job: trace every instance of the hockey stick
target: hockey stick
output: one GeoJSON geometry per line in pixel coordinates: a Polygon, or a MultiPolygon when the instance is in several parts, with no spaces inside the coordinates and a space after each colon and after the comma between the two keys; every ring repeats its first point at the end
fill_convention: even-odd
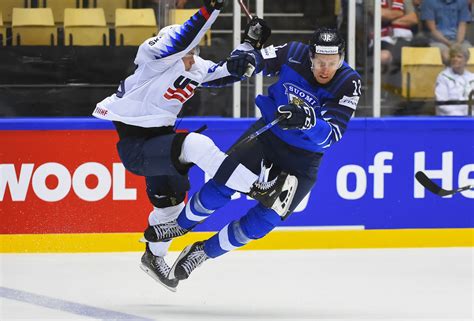
{"type": "Polygon", "coordinates": [[[420,184],[428,190],[433,193],[440,196],[446,196],[456,194],[456,193],[472,189],[474,188],[474,185],[469,185],[453,190],[446,190],[442,188],[436,184],[431,180],[430,180],[426,174],[420,171],[418,171],[415,175],[415,177],[420,184]]]}
{"type": "Polygon", "coordinates": [[[252,20],[253,18],[252,14],[250,13],[248,9],[245,5],[243,1],[244,0],[238,0],[238,2],[242,9],[246,15],[248,19],[252,20]]]}
{"type": "Polygon", "coordinates": [[[239,142],[233,146],[231,148],[227,153],[229,155],[233,152],[239,147],[251,141],[281,121],[287,118],[287,114],[282,114],[271,122],[262,127],[253,133],[249,135],[239,142]]]}

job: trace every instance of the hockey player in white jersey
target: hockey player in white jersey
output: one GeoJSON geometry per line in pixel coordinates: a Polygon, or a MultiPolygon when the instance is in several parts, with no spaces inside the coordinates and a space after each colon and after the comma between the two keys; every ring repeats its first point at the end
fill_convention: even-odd
{"type": "MultiPolygon", "coordinates": [[[[205,0],[204,5],[187,21],[182,25],[174,25],[163,28],[157,36],[146,40],[139,48],[135,59],[136,69],[133,74],[121,82],[117,92],[98,103],[93,113],[95,117],[113,121],[120,139],[117,148],[120,158],[126,169],[135,174],[146,177],[147,194],[154,207],[147,222],[151,226],[175,220],[184,207],[185,196],[190,187],[187,173],[190,166],[194,163],[216,180],[232,189],[246,193],[252,192],[256,199],[271,205],[280,193],[296,180],[293,176],[283,173],[276,180],[272,181],[272,188],[264,190],[257,184],[258,176],[217,148],[211,139],[199,133],[175,133],[174,126],[178,115],[184,103],[193,96],[195,88],[204,82],[208,82],[231,76],[238,80],[252,74],[255,58],[252,54],[244,53],[234,54],[219,64],[198,57],[198,45],[202,37],[216,19],[225,0],[205,0]]],[[[145,252],[141,260],[141,268],[156,280],[174,292],[179,281],[167,278],[170,269],[164,259],[169,247],[171,240],[147,243],[145,252]]]]}

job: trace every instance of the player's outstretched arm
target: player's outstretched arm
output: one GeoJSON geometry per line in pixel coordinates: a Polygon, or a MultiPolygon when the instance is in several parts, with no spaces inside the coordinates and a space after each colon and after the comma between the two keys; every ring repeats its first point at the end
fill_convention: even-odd
{"type": "MultiPolygon", "coordinates": [[[[141,50],[143,56],[147,56],[149,58],[173,61],[180,59],[199,44],[201,40],[217,18],[221,8],[224,4],[225,0],[204,0],[204,5],[182,25],[175,25],[164,27],[157,37],[149,39],[139,47],[139,54],[141,50]]],[[[137,61],[136,64],[139,65],[141,61],[137,61]]]]}

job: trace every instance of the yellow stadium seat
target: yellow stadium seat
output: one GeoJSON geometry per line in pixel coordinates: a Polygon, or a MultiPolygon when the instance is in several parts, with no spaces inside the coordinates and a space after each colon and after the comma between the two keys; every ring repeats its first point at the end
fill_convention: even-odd
{"type": "Polygon", "coordinates": [[[445,67],[442,63],[440,49],[435,47],[402,47],[402,54],[401,66],[402,74],[402,96],[411,99],[429,99],[434,98],[434,89],[437,76],[445,67]]]}
{"type": "Polygon", "coordinates": [[[39,0],[39,7],[48,8],[52,8],[55,23],[60,24],[62,24],[64,20],[64,9],[69,8],[81,8],[82,6],[82,1],[80,0],[39,0]]]}
{"type": "Polygon", "coordinates": [[[122,8],[131,8],[131,0],[89,0],[89,5],[90,7],[99,8],[103,8],[105,13],[106,21],[107,23],[112,24],[114,23],[115,19],[116,8],[117,9],[122,8]],[[91,5],[92,2],[92,7],[91,5]]]}
{"type": "Polygon", "coordinates": [[[72,45],[77,46],[96,46],[109,45],[109,31],[105,19],[103,8],[79,9],[74,9],[66,8],[64,16],[64,29],[65,45],[68,46],[72,45]]]}
{"type": "Polygon", "coordinates": [[[5,28],[3,24],[2,12],[0,10],[0,46],[2,46],[6,44],[6,32],[5,28]]]}
{"type": "MultiPolygon", "coordinates": [[[[169,12],[169,18],[170,24],[182,24],[186,21],[192,16],[200,9],[197,8],[195,9],[171,9],[169,12]]],[[[211,46],[211,30],[208,30],[203,38],[200,43],[201,46],[208,45],[206,46],[211,46]]]]}
{"type": "Polygon", "coordinates": [[[3,14],[3,21],[6,25],[12,22],[12,12],[13,8],[24,8],[29,6],[30,2],[29,0],[0,0],[0,10],[3,14]]]}
{"type": "Polygon", "coordinates": [[[474,48],[469,48],[470,56],[470,58],[467,64],[467,68],[470,72],[474,72],[474,48]]]}
{"type": "Polygon", "coordinates": [[[23,45],[21,46],[30,45],[57,45],[57,30],[54,23],[53,14],[51,8],[14,8],[12,16],[12,31],[13,45],[23,45]]]}
{"type": "Polygon", "coordinates": [[[149,8],[150,9],[117,9],[116,12],[115,28],[116,32],[116,45],[134,46],[138,46],[145,40],[156,35],[158,28],[157,29],[155,14],[153,9],[149,8]]]}

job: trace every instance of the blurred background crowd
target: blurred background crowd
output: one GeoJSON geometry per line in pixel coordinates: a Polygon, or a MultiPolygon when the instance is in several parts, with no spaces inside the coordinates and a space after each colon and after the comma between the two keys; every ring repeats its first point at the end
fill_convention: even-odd
{"type": "MultiPolygon", "coordinates": [[[[159,29],[173,23],[183,23],[203,2],[199,0],[0,0],[0,117],[42,116],[89,116],[96,103],[115,91],[119,82],[135,69],[133,61],[138,45],[147,38],[157,34],[159,29]]],[[[374,63],[374,2],[381,5],[382,28],[381,35],[381,116],[422,115],[465,116],[471,114],[471,103],[474,87],[474,52],[472,46],[474,39],[472,0],[391,0],[373,1],[351,0],[265,0],[263,17],[273,30],[267,45],[280,45],[290,41],[307,42],[317,26],[337,27],[347,37],[349,1],[355,1],[356,18],[355,67],[363,78],[363,94],[355,116],[372,116],[372,99],[374,63]]],[[[228,0],[220,16],[201,44],[201,56],[216,62],[228,56],[233,47],[233,1],[228,0]]],[[[185,106],[182,116],[233,116],[232,103],[233,95],[232,88],[218,89],[200,89],[185,106]]],[[[255,117],[254,97],[255,93],[255,78],[242,82],[240,117],[255,117]]],[[[254,12],[257,0],[246,0],[247,6],[254,12]]],[[[263,79],[263,92],[273,79],[263,79]]],[[[248,19],[242,14],[242,30],[248,19]]]]}

